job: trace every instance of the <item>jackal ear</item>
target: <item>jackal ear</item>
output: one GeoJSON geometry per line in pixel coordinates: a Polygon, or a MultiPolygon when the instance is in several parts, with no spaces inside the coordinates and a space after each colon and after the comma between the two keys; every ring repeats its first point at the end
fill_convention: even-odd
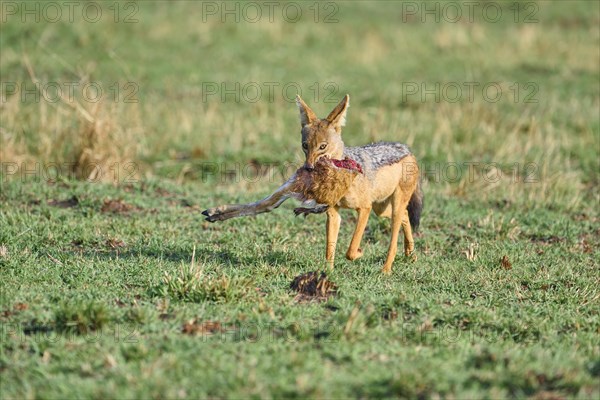
{"type": "Polygon", "coordinates": [[[303,101],[298,94],[296,97],[296,103],[299,109],[301,126],[303,127],[308,124],[318,119],[316,115],[304,101],[303,101]]]}
{"type": "Polygon", "coordinates": [[[341,128],[341,127],[345,126],[346,120],[346,116],[347,110],[349,106],[349,96],[347,93],[341,101],[332,111],[326,118],[329,123],[337,128],[341,128]]]}

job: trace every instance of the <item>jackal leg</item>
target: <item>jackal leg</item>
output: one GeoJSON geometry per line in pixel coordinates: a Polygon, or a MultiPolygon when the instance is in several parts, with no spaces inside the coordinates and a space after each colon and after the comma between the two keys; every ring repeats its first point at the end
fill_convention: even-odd
{"type": "Polygon", "coordinates": [[[404,251],[406,256],[411,256],[412,254],[415,261],[417,256],[413,255],[414,251],[414,240],[412,235],[412,231],[408,214],[408,210],[405,210],[402,221],[402,226],[404,234],[404,251]]]}
{"type": "Polygon", "coordinates": [[[337,240],[341,221],[341,217],[339,213],[337,208],[331,207],[327,210],[326,237],[326,257],[327,263],[330,269],[333,269],[337,240]]]}
{"type": "Polygon", "coordinates": [[[390,242],[386,261],[382,270],[383,273],[387,274],[391,273],[392,266],[397,252],[397,245],[400,227],[402,226],[405,213],[408,202],[407,200],[402,198],[402,193],[400,188],[397,188],[392,195],[391,203],[392,205],[392,224],[391,228],[392,234],[390,242]]]}
{"type": "Polygon", "coordinates": [[[359,247],[367,224],[371,210],[371,208],[360,208],[356,211],[358,212],[358,217],[357,224],[355,228],[354,234],[346,254],[346,258],[351,261],[360,258],[363,254],[363,250],[359,247]]]}
{"type": "Polygon", "coordinates": [[[203,211],[202,214],[206,216],[206,220],[210,222],[221,221],[236,217],[256,215],[262,213],[269,212],[278,207],[286,200],[290,197],[296,194],[297,184],[297,176],[295,173],[288,181],[281,186],[272,194],[262,200],[248,204],[224,205],[203,211]]]}

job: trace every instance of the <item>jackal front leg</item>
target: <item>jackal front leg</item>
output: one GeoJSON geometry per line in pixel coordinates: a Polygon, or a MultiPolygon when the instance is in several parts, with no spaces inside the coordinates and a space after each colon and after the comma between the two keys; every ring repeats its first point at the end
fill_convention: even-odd
{"type": "Polygon", "coordinates": [[[206,220],[210,222],[221,221],[236,217],[249,216],[256,215],[262,213],[269,212],[278,207],[286,200],[290,197],[296,194],[296,189],[297,177],[295,173],[288,181],[281,186],[271,195],[259,201],[246,204],[224,205],[202,211],[202,214],[206,216],[206,220]]]}
{"type": "Polygon", "coordinates": [[[349,247],[346,254],[346,258],[352,261],[360,258],[363,254],[360,244],[368,221],[371,208],[360,208],[357,210],[358,214],[358,218],[356,228],[349,247]]]}
{"type": "Polygon", "coordinates": [[[327,211],[326,236],[326,258],[329,269],[333,269],[337,240],[340,228],[341,218],[337,208],[331,206],[327,211]]]}

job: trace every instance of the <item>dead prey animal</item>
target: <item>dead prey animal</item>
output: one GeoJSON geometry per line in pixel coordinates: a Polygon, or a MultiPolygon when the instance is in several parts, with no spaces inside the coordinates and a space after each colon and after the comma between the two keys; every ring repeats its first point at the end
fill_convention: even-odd
{"type": "Polygon", "coordinates": [[[235,217],[250,216],[272,211],[289,198],[294,198],[303,202],[308,207],[299,207],[294,209],[295,215],[324,213],[329,207],[333,207],[344,197],[357,175],[363,173],[361,165],[355,161],[348,158],[342,160],[330,159],[324,156],[316,164],[313,170],[309,170],[303,167],[298,169],[288,180],[273,193],[260,201],[246,204],[224,205],[208,209],[202,212],[208,222],[223,221],[235,217]]]}

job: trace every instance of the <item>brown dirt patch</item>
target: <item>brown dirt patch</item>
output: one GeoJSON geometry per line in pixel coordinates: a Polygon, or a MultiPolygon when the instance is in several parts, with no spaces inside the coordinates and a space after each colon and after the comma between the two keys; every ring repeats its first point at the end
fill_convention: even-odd
{"type": "Polygon", "coordinates": [[[313,271],[297,276],[290,285],[290,288],[298,293],[294,299],[298,302],[323,301],[327,300],[328,298],[337,294],[338,290],[337,285],[329,280],[326,273],[321,271],[313,271]]]}
{"type": "Polygon", "coordinates": [[[27,303],[16,303],[13,307],[12,309],[8,309],[3,311],[0,315],[5,318],[7,318],[13,315],[20,313],[20,312],[28,310],[29,306],[27,303]]]}
{"type": "Polygon", "coordinates": [[[54,207],[63,208],[71,208],[75,207],[79,204],[79,200],[76,196],[72,196],[71,198],[64,200],[59,200],[53,199],[48,201],[47,204],[54,207]]]}
{"type": "Polygon", "coordinates": [[[555,235],[550,235],[546,236],[540,235],[530,235],[529,238],[532,243],[536,244],[545,245],[549,245],[561,243],[565,241],[565,238],[559,237],[555,235]]]}
{"type": "Polygon", "coordinates": [[[119,239],[115,238],[109,238],[111,239],[107,239],[105,243],[105,246],[112,249],[118,249],[126,246],[126,243],[123,241],[119,239]]]}
{"type": "Polygon", "coordinates": [[[128,204],[121,200],[105,199],[101,208],[101,212],[106,213],[111,213],[120,214],[127,213],[138,210],[138,208],[129,204],[128,204]]]}
{"type": "Polygon", "coordinates": [[[224,329],[221,323],[217,321],[197,321],[196,318],[188,321],[183,325],[182,329],[182,333],[190,335],[211,335],[215,333],[222,332],[224,329]]]}
{"type": "Polygon", "coordinates": [[[509,259],[507,255],[504,255],[500,261],[501,267],[506,270],[511,270],[512,268],[512,264],[509,259]]]}

